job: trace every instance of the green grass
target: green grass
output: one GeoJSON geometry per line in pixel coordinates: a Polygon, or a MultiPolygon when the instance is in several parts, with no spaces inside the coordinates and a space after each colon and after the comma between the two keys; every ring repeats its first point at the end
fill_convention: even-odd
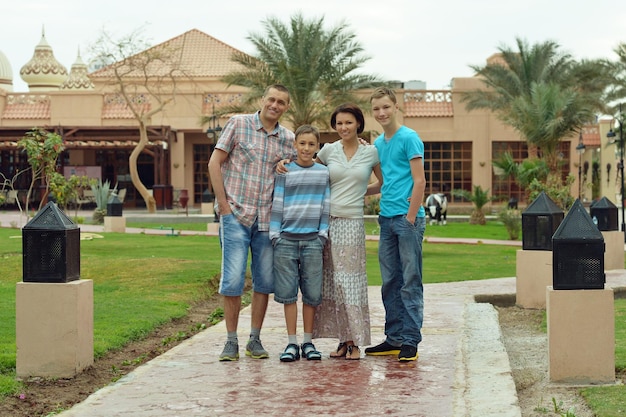
{"type": "MultiPolygon", "coordinates": [[[[466,222],[448,222],[446,226],[431,225],[427,224],[425,238],[434,237],[479,238],[484,239],[509,240],[506,230],[501,222],[493,221],[488,221],[486,225],[472,225],[466,222]]],[[[207,224],[206,220],[198,221],[200,219],[189,218],[184,222],[177,218],[160,218],[153,221],[135,221],[131,218],[127,218],[126,227],[132,228],[153,229],[161,226],[174,228],[176,230],[207,231],[207,224]]],[[[371,235],[379,235],[379,227],[375,218],[368,218],[365,223],[366,234],[371,235]]]]}
{"type": "MultiPolygon", "coordinates": [[[[169,237],[141,234],[102,233],[103,239],[81,240],[81,278],[94,280],[94,353],[98,358],[110,350],[118,349],[133,340],[142,338],[160,324],[177,317],[184,316],[193,302],[213,294],[216,274],[220,271],[220,249],[217,237],[201,236],[180,236],[173,239],[169,237]]],[[[424,283],[450,282],[515,276],[517,247],[494,245],[437,244],[424,242],[424,283]]],[[[20,383],[15,377],[15,286],[22,278],[21,230],[0,228],[0,396],[19,393],[20,383]]],[[[489,222],[484,226],[450,222],[445,226],[427,226],[426,237],[459,237],[504,240],[508,238],[504,228],[499,222],[489,222]]],[[[625,386],[587,388],[582,391],[598,416],[624,415],[623,400],[626,393],[625,386]]],[[[616,369],[626,369],[626,300],[616,300],[616,369]]],[[[367,261],[368,281],[370,285],[380,285],[381,281],[377,258],[377,241],[367,241],[367,261]]],[[[127,223],[128,227],[152,228],[162,226],[173,227],[177,230],[206,230],[206,222],[168,222],[162,219],[159,223],[127,223]]],[[[369,234],[377,234],[375,222],[369,221],[365,224],[369,234]]]]}
{"type": "MultiPolygon", "coordinates": [[[[427,225],[425,233],[425,238],[431,237],[452,238],[472,238],[502,240],[510,240],[505,228],[501,222],[493,221],[488,221],[486,225],[473,225],[466,221],[454,222],[449,222],[445,225],[430,225],[427,219],[427,225]]],[[[368,218],[365,223],[366,234],[371,235],[378,235],[380,231],[376,219],[368,218]]]]}
{"type": "MultiPolygon", "coordinates": [[[[624,400],[626,397],[626,386],[622,385],[582,388],[581,393],[597,417],[610,416],[626,416],[626,408],[624,400]]],[[[616,341],[615,360],[616,369],[623,371],[626,369],[626,299],[617,299],[615,302],[615,337],[616,341]]]]}
{"type": "Polygon", "coordinates": [[[207,232],[207,222],[188,222],[182,223],[174,219],[170,220],[166,219],[160,219],[156,222],[143,222],[127,221],[126,227],[130,228],[151,229],[162,227],[172,228],[176,231],[181,230],[185,230],[203,232],[207,232]]]}
{"type": "MultiPolygon", "coordinates": [[[[94,280],[94,354],[96,359],[110,350],[119,349],[133,340],[140,339],[160,324],[187,314],[188,307],[195,301],[212,294],[215,287],[211,281],[220,268],[219,241],[215,238],[201,236],[177,237],[175,245],[169,237],[137,234],[110,234],[101,234],[105,238],[81,241],[81,278],[94,280]]],[[[0,306],[0,393],[9,394],[15,393],[19,386],[15,381],[15,286],[22,278],[21,239],[14,239],[9,236],[21,236],[21,231],[16,229],[0,229],[0,306]]]]}

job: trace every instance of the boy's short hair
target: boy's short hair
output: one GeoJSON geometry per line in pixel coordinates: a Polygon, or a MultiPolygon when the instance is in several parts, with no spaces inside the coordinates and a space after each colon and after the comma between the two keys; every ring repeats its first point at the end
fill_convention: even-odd
{"type": "Polygon", "coordinates": [[[389,97],[394,104],[397,104],[397,99],[395,93],[391,88],[385,87],[377,87],[372,93],[370,97],[370,104],[373,99],[378,99],[386,96],[389,97]]]}
{"type": "Polygon", "coordinates": [[[295,138],[297,139],[299,135],[306,134],[313,134],[316,138],[319,143],[320,139],[320,135],[319,131],[315,126],[309,125],[300,125],[295,132],[295,138]]]}
{"type": "Polygon", "coordinates": [[[363,113],[359,107],[355,104],[351,103],[345,103],[338,106],[334,111],[331,116],[330,124],[333,129],[335,129],[336,123],[336,116],[340,113],[348,113],[353,115],[358,123],[357,134],[361,134],[364,130],[365,122],[363,113]]]}

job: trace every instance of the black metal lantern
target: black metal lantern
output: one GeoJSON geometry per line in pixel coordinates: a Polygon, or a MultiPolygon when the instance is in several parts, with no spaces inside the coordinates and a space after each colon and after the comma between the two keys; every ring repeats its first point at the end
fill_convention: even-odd
{"type": "Polygon", "coordinates": [[[605,245],[603,236],[579,200],[576,200],[566,216],[559,226],[553,237],[553,286],[554,290],[573,289],[603,289],[605,281],[604,260],[605,245]]]}
{"type": "Polygon", "coordinates": [[[80,228],[53,202],[49,202],[22,228],[23,250],[23,282],[63,283],[80,279],[80,228]]]}
{"type": "Polygon", "coordinates": [[[211,193],[209,189],[206,189],[202,194],[202,203],[213,203],[215,199],[215,197],[213,193],[211,193]]]}
{"type": "Polygon", "coordinates": [[[552,250],[552,236],[560,224],[564,217],[564,213],[548,196],[545,192],[541,192],[537,198],[530,204],[522,214],[522,237],[524,250],[543,250],[548,251],[552,250]]]}
{"type": "Polygon", "coordinates": [[[590,207],[590,216],[600,231],[618,231],[618,209],[616,205],[611,202],[608,198],[604,197],[603,198],[593,203],[590,207]]]}
{"type": "Polygon", "coordinates": [[[119,199],[117,193],[113,192],[107,203],[107,216],[117,217],[121,217],[123,213],[123,203],[119,199]]]}

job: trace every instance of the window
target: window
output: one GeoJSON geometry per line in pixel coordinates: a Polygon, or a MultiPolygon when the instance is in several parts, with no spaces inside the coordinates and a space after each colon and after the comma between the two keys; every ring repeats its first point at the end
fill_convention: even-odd
{"type": "Polygon", "coordinates": [[[453,189],[465,189],[471,191],[472,183],[472,142],[425,142],[425,156],[424,165],[426,178],[427,182],[426,187],[426,195],[434,193],[444,193],[449,201],[460,201],[460,197],[455,197],[450,194],[453,189]]]}
{"type": "Polygon", "coordinates": [[[194,163],[193,167],[194,185],[194,189],[193,198],[194,204],[198,204],[202,202],[202,193],[208,189],[211,193],[212,190],[209,179],[208,170],[208,165],[211,149],[214,145],[202,144],[193,144],[193,157],[194,163]]]}

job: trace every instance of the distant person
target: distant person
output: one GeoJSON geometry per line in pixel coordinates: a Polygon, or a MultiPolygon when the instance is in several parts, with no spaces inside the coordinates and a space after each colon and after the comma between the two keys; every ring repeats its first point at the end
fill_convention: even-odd
{"type": "Polygon", "coordinates": [[[381,192],[379,222],[380,228],[379,251],[379,261],[382,279],[382,298],[385,309],[385,331],[386,339],[381,344],[365,349],[366,355],[398,355],[398,361],[415,361],[418,356],[418,345],[422,339],[421,331],[423,320],[422,244],[426,223],[423,203],[426,183],[424,169],[424,144],[414,130],[402,125],[397,121],[398,107],[395,93],[389,88],[380,87],[374,90],[370,98],[374,118],[383,127],[383,133],[373,142],[378,151],[384,180],[381,192]]]}
{"type": "Polygon", "coordinates": [[[331,199],[329,237],[329,242],[324,249],[324,274],[322,303],[316,310],[314,337],[339,338],[339,343],[335,351],[331,352],[330,357],[357,360],[361,357],[359,346],[371,344],[370,318],[369,313],[364,217],[364,195],[377,194],[383,181],[376,147],[363,145],[357,136],[364,131],[365,124],[363,113],[356,104],[346,103],[337,107],[331,115],[330,124],[338,133],[340,140],[324,145],[317,155],[317,160],[328,167],[330,175],[331,199]],[[373,172],[379,181],[369,183],[373,172]]]}
{"type": "Polygon", "coordinates": [[[315,347],[312,341],[315,310],[322,300],[322,251],[328,237],[328,225],[330,204],[329,170],[323,165],[315,163],[314,158],[319,148],[319,131],[313,126],[305,125],[298,128],[295,133],[296,160],[286,165],[288,172],[277,176],[275,184],[269,236],[274,247],[275,301],[283,304],[288,338],[288,345],[280,356],[280,361],[291,362],[300,359],[300,348],[303,357],[309,360],[321,360],[321,354],[315,347]],[[296,332],[298,289],[302,292],[302,310],[304,334],[302,346],[298,345],[296,332]]]}
{"type": "Polygon", "coordinates": [[[289,107],[290,95],[286,87],[277,84],[267,87],[261,100],[261,110],[253,114],[233,116],[225,125],[209,162],[209,173],[215,196],[215,208],[220,220],[219,236],[222,249],[222,264],[219,291],[224,297],[224,315],[227,333],[227,339],[219,361],[234,361],[239,359],[239,350],[237,330],[249,250],[252,256],[251,267],[253,289],[250,338],[246,346],[246,355],[259,359],[268,358],[269,354],[261,345],[260,334],[268,303],[268,295],[274,291],[273,268],[273,250],[269,236],[269,227],[274,181],[275,164],[282,159],[289,158],[293,153],[294,134],[279,124],[279,120],[289,107]]]}

